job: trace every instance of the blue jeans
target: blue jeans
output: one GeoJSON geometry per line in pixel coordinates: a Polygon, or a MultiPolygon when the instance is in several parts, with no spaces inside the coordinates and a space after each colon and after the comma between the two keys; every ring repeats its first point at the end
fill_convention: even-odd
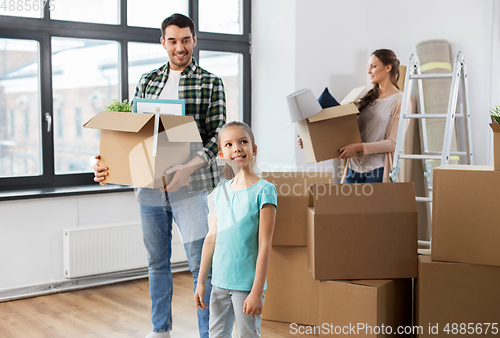
{"type": "MultiPolygon", "coordinates": [[[[168,193],[152,189],[140,189],[138,197],[140,209],[143,238],[148,254],[148,258],[150,293],[152,302],[152,315],[153,331],[159,333],[172,330],[172,311],[171,307],[173,287],[171,268],[172,242],[172,221],[175,220],[181,234],[187,256],[189,268],[193,275],[193,286],[195,290],[199,272],[203,242],[208,230],[208,216],[207,193],[203,192],[188,193],[187,188],[184,187],[175,192],[168,193]]],[[[204,311],[197,310],[200,337],[208,338],[209,308],[204,311]]],[[[211,272],[207,279],[206,286],[205,303],[209,305],[211,289],[211,272]]]]}
{"type": "Polygon", "coordinates": [[[383,179],[384,168],[382,167],[369,171],[365,173],[359,173],[355,171],[350,168],[349,169],[345,182],[346,183],[382,183],[383,179]]]}
{"type": "MultiPolygon", "coordinates": [[[[243,313],[243,308],[244,302],[250,293],[249,291],[227,290],[213,285],[210,306],[211,310],[210,323],[210,338],[231,338],[235,318],[238,331],[238,337],[251,338],[256,338],[261,337],[261,327],[262,315],[248,315],[243,313]]],[[[263,291],[262,298],[263,305],[265,298],[265,294],[263,291]]]]}

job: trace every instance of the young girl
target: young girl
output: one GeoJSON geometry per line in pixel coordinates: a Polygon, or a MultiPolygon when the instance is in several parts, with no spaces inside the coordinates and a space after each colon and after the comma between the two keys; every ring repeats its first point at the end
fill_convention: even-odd
{"type": "Polygon", "coordinates": [[[205,281],[212,267],[212,290],[210,304],[209,337],[231,337],[235,318],[240,337],[260,337],[260,327],[266,280],[271,251],[271,243],[274,227],[277,204],[277,192],[275,186],[257,176],[252,166],[257,149],[252,131],[244,122],[232,122],[225,125],[219,132],[219,156],[226,162],[225,175],[228,180],[221,182],[214,192],[215,214],[204,242],[202,253],[200,270],[194,298],[197,307],[202,310],[209,306],[204,303],[205,281]]]}
{"type": "Polygon", "coordinates": [[[350,158],[349,170],[345,183],[362,183],[389,182],[389,173],[392,169],[395,148],[399,123],[402,94],[397,85],[399,74],[399,61],[393,51],[386,49],[379,49],[372,53],[369,62],[369,68],[368,73],[373,87],[360,101],[357,105],[360,112],[358,116],[358,122],[361,135],[362,143],[350,144],[340,149],[341,153],[340,159],[350,158]]]}

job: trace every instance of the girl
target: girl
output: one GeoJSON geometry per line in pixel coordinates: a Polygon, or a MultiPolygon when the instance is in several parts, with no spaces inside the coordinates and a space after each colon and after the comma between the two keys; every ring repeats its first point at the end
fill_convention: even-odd
{"type": "Polygon", "coordinates": [[[210,304],[209,337],[231,337],[235,318],[240,337],[260,337],[260,327],[266,280],[271,251],[271,243],[274,227],[277,204],[277,192],[275,186],[255,175],[252,165],[257,149],[252,131],[244,122],[232,122],[227,124],[220,130],[218,138],[219,155],[226,163],[224,173],[228,180],[221,182],[214,192],[215,214],[203,246],[200,271],[194,298],[197,308],[203,310],[209,306],[204,303],[205,281],[212,267],[212,290],[210,304]]]}
{"type": "Polygon", "coordinates": [[[390,182],[389,173],[392,169],[395,148],[399,123],[399,118],[402,96],[397,84],[399,77],[399,61],[393,51],[386,49],[380,49],[373,52],[369,60],[369,66],[368,73],[373,87],[357,104],[359,110],[358,121],[361,135],[362,143],[350,144],[340,149],[340,159],[350,159],[346,183],[361,183],[390,182]]]}

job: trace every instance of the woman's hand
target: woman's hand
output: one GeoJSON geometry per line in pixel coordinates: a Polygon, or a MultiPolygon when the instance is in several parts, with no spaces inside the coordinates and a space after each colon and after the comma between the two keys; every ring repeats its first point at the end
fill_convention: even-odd
{"type": "Polygon", "coordinates": [[[303,145],[302,141],[300,137],[300,135],[296,135],[299,137],[298,142],[299,147],[302,149],[303,149],[303,145]]]}
{"type": "Polygon", "coordinates": [[[363,152],[363,144],[361,143],[357,143],[353,144],[350,144],[340,149],[340,154],[339,159],[345,159],[350,158],[354,156],[359,152],[363,152]]]}
{"type": "Polygon", "coordinates": [[[206,287],[203,283],[197,283],[197,287],[194,295],[194,299],[196,307],[201,310],[204,311],[204,309],[210,307],[204,303],[204,298],[206,287]]]}
{"type": "Polygon", "coordinates": [[[243,313],[249,315],[253,315],[257,316],[262,314],[262,306],[263,308],[262,299],[262,294],[258,294],[255,292],[250,292],[250,293],[247,297],[244,302],[243,309],[243,313]]]}

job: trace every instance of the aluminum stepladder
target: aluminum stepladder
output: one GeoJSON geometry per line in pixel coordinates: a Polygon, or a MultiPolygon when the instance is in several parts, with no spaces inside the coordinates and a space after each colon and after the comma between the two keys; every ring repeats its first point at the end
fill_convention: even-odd
{"type": "MultiPolygon", "coordinates": [[[[416,197],[416,201],[428,203],[429,217],[432,213],[432,169],[429,160],[441,160],[441,165],[450,163],[450,156],[459,156],[462,163],[473,164],[473,160],[468,87],[467,70],[463,53],[459,52],[456,57],[453,67],[453,71],[449,73],[422,74],[418,57],[414,53],[410,58],[406,73],[404,91],[402,100],[398,132],[393,165],[393,169],[389,175],[392,182],[398,182],[402,159],[422,160],[423,168],[426,184],[424,184],[426,196],[416,197]],[[447,113],[443,114],[425,114],[423,79],[437,79],[440,78],[452,78],[447,113]],[[428,145],[426,119],[442,118],[446,119],[442,151],[430,151],[428,145]],[[418,119],[420,127],[420,143],[422,154],[403,154],[406,130],[409,119],[418,119]],[[416,90],[418,99],[419,113],[411,113],[411,97],[415,81],[417,82],[416,90]],[[457,131],[458,151],[452,153],[451,148],[456,118],[457,131]]],[[[430,247],[430,242],[419,241],[419,245],[430,247]]]]}

